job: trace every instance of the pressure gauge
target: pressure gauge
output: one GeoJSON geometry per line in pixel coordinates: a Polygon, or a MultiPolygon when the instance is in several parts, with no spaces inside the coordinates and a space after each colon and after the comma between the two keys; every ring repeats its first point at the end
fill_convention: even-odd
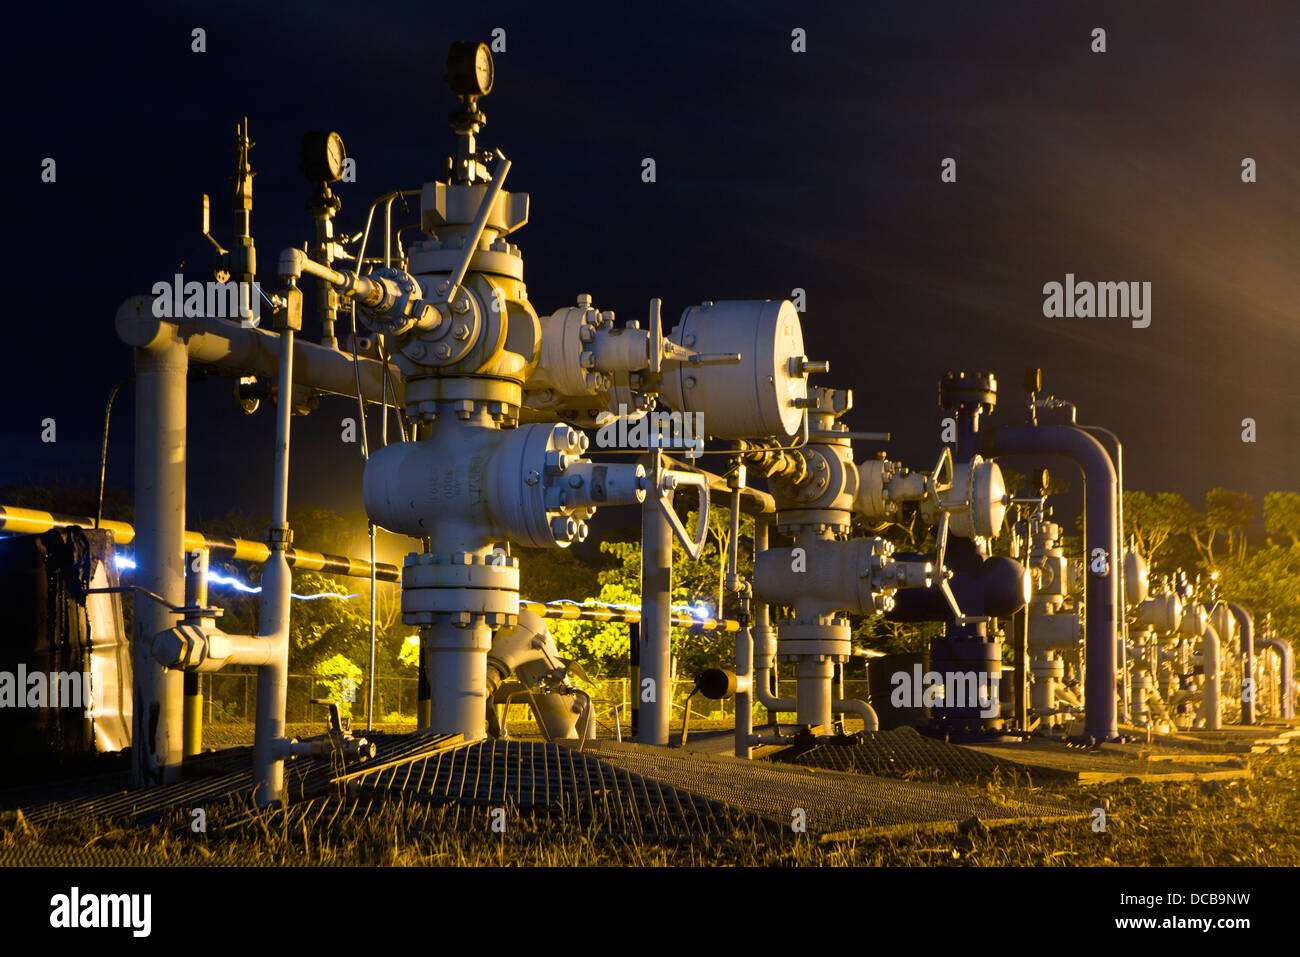
{"type": "Polygon", "coordinates": [[[305,134],[302,141],[300,156],[300,168],[312,183],[336,183],[343,176],[343,167],[346,157],[343,141],[339,133],[315,131],[305,134]]]}
{"type": "Polygon", "coordinates": [[[491,92],[494,73],[492,55],[486,43],[457,42],[452,44],[448,55],[446,80],[454,93],[463,96],[481,96],[491,92]]]}

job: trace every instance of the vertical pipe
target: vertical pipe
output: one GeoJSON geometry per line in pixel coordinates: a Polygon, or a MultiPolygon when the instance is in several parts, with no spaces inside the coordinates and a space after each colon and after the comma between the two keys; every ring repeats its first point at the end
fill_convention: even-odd
{"type": "MultiPolygon", "coordinates": [[[[179,607],[183,602],[186,445],[186,422],[188,354],[186,344],[169,332],[149,347],[135,349],[136,389],[135,525],[136,583],[179,607]]],[[[156,601],[140,598],[135,601],[133,647],[133,696],[132,781],[137,788],[177,780],[183,753],[183,677],[180,671],[168,671],[152,657],[153,636],[175,625],[175,615],[156,601]]]]}
{"type": "Polygon", "coordinates": [[[834,663],[827,657],[823,656],[819,659],[802,658],[796,662],[794,669],[796,682],[797,723],[802,726],[820,729],[820,733],[828,733],[831,726],[832,716],[832,698],[831,691],[834,663]]]}
{"type": "Polygon", "coordinates": [[[431,706],[431,689],[428,672],[428,658],[424,636],[422,634],[419,643],[416,712],[417,729],[426,729],[430,728],[431,706]]]}
{"type": "Polygon", "coordinates": [[[1083,470],[1085,484],[1085,673],[1084,682],[1085,736],[1095,742],[1112,741],[1118,737],[1117,704],[1117,666],[1120,616],[1118,580],[1123,574],[1117,539],[1117,478],[1109,453],[1095,438],[1074,426],[1006,426],[993,434],[992,447],[994,455],[1057,454],[1069,457],[1083,470]]]}
{"type": "Polygon", "coordinates": [[[658,479],[660,471],[657,466],[653,472],[655,481],[648,491],[642,507],[641,629],[640,669],[642,686],[647,686],[642,702],[637,739],[639,743],[663,746],[668,745],[671,702],[671,652],[672,530],[659,505],[658,479]]]}
{"type": "Polygon", "coordinates": [[[1020,611],[1015,613],[1012,618],[1014,658],[1014,702],[1016,726],[1023,731],[1029,730],[1028,699],[1028,605],[1020,611]]]}
{"type": "Polygon", "coordinates": [[[258,634],[273,645],[269,661],[259,668],[254,750],[255,800],[263,805],[280,803],[283,793],[283,757],[277,753],[278,742],[285,736],[289,647],[289,614],[291,575],[285,553],[290,537],[287,516],[290,434],[292,412],[294,332],[290,327],[280,332],[280,364],[277,403],[277,425],[272,517],[268,537],[271,553],[263,569],[258,634]]]}
{"type": "Polygon", "coordinates": [[[735,756],[749,760],[753,753],[750,741],[753,731],[753,696],[751,691],[753,680],[753,641],[748,619],[748,600],[744,599],[745,608],[742,614],[742,627],[736,632],[735,669],[738,680],[735,704],[735,756]]]}
{"type": "MultiPolygon", "coordinates": [[[[842,663],[832,662],[832,701],[844,700],[844,667],[842,663]]],[[[842,711],[837,717],[833,711],[833,722],[835,733],[840,734],[845,733],[845,724],[842,711]]]]}
{"type": "Polygon", "coordinates": [[[1258,690],[1255,686],[1255,643],[1253,618],[1242,606],[1229,602],[1227,607],[1238,622],[1242,649],[1244,658],[1243,665],[1243,683],[1241,699],[1242,717],[1242,725],[1253,725],[1256,719],[1255,702],[1258,690]]]}
{"type": "Polygon", "coordinates": [[[430,690],[430,729],[437,733],[462,734],[468,742],[486,737],[487,693],[486,656],[491,647],[492,632],[482,615],[469,616],[466,624],[453,623],[451,615],[440,615],[434,624],[421,626],[421,643],[427,648],[426,672],[430,690]]]}
{"type": "Polygon", "coordinates": [[[630,716],[629,733],[631,737],[636,738],[639,730],[640,670],[640,636],[641,632],[639,623],[629,623],[629,694],[630,716]]]}
{"type": "MultiPolygon", "coordinates": [[[[373,716],[375,696],[376,652],[376,571],[375,528],[374,522],[369,522],[370,570],[370,605],[369,628],[369,668],[368,673],[367,720],[366,725],[367,731],[373,730],[373,716]]],[[[385,423],[387,417],[385,408],[385,423]]]]}
{"type": "Polygon", "coordinates": [[[1202,639],[1202,664],[1204,685],[1202,702],[1206,716],[1205,723],[1205,730],[1220,730],[1222,725],[1221,716],[1222,712],[1220,695],[1221,687],[1220,675],[1221,657],[1220,638],[1213,625],[1207,624],[1202,639]]]}
{"type": "MultiPolygon", "coordinates": [[[[187,758],[200,754],[202,750],[203,701],[199,673],[187,671],[184,675],[183,743],[183,756],[187,758]]],[[[185,605],[197,608],[206,608],[208,601],[207,581],[210,555],[208,548],[197,548],[187,556],[187,569],[185,581],[185,605]]]]}
{"type": "Polygon", "coordinates": [[[1295,694],[1294,689],[1294,653],[1290,644],[1285,638],[1269,638],[1260,643],[1260,648],[1272,648],[1276,653],[1280,666],[1279,693],[1279,705],[1275,710],[1276,714],[1285,720],[1294,719],[1295,694]]]}

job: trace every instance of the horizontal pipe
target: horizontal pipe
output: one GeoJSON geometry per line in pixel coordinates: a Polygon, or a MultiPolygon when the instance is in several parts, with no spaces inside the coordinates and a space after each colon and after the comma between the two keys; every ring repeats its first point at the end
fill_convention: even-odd
{"type": "MultiPolygon", "coordinates": [[[[39,534],[56,527],[94,528],[94,519],[0,505],[0,533],[17,534],[39,534]]],[[[206,549],[215,557],[261,564],[268,560],[271,551],[265,543],[242,539],[210,536],[198,531],[185,531],[185,551],[206,549]]],[[[288,564],[292,567],[347,577],[370,578],[370,563],[364,559],[311,551],[289,547],[285,553],[288,564]]],[[[640,621],[640,611],[571,605],[551,605],[521,599],[520,606],[543,618],[634,624],[640,621]]],[[[704,618],[673,616],[670,623],[676,627],[732,633],[739,631],[739,621],[732,619],[704,618]]],[[[136,536],[133,526],[125,522],[104,520],[99,527],[111,533],[117,546],[130,545],[136,536]]],[[[396,583],[401,581],[401,570],[390,564],[378,562],[374,566],[377,580],[396,583]]]]}
{"type": "MultiPolygon", "coordinates": [[[[133,296],[124,301],[117,311],[116,326],[120,338],[128,344],[147,351],[156,351],[179,337],[185,341],[191,363],[213,366],[240,375],[255,375],[270,379],[279,375],[280,336],[273,332],[224,319],[205,317],[160,318],[153,315],[152,296],[133,296]]],[[[358,373],[362,394],[366,401],[380,403],[384,398],[383,362],[360,356],[355,372],[352,354],[298,338],[293,344],[294,385],[317,392],[356,397],[358,373]]],[[[404,382],[399,371],[390,365],[389,375],[401,405],[404,382]]]]}
{"type": "MultiPolygon", "coordinates": [[[[0,532],[12,534],[39,534],[56,527],[75,526],[88,529],[95,528],[94,519],[0,505],[0,532]]],[[[209,536],[201,532],[187,530],[184,534],[184,548],[188,552],[207,548],[213,557],[263,564],[270,558],[270,549],[265,543],[236,538],[209,536]]],[[[363,559],[292,548],[286,550],[287,563],[295,568],[348,577],[370,578],[370,563],[363,559]]],[[[112,534],[116,546],[124,547],[134,542],[135,530],[130,523],[104,520],[99,526],[112,534]]],[[[376,562],[375,569],[377,580],[396,583],[401,581],[401,569],[389,564],[376,562]]]]}
{"type": "MultiPolygon", "coordinates": [[[[521,599],[520,608],[548,619],[575,620],[632,624],[639,624],[641,620],[640,612],[634,609],[625,610],[564,604],[559,606],[521,599]]],[[[739,622],[733,619],[699,618],[672,615],[670,623],[675,627],[732,633],[739,631],[739,622]]]]}

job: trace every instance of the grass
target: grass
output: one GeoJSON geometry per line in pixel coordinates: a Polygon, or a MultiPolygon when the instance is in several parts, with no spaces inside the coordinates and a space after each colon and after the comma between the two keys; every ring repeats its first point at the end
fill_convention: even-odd
{"type": "MultiPolygon", "coordinates": [[[[1105,832],[1095,832],[1089,820],[989,827],[974,819],[946,832],[921,830],[823,844],[808,836],[743,824],[724,834],[628,837],[605,834],[577,822],[509,815],[505,834],[493,832],[487,809],[407,803],[383,805],[350,819],[342,815],[331,825],[303,823],[301,813],[257,812],[235,805],[210,808],[208,833],[192,833],[186,812],[148,828],[102,820],[65,817],[38,828],[10,811],[0,816],[0,851],[49,854],[52,862],[75,849],[122,852],[158,864],[209,864],[438,866],[501,865],[542,866],[606,865],[615,866],[987,866],[1230,865],[1300,866],[1300,755],[1267,754],[1250,756],[1251,780],[1056,786],[1037,790],[1062,796],[1081,808],[1104,807],[1107,816],[1105,832]]],[[[991,783],[986,789],[995,800],[1006,789],[991,783]]]]}

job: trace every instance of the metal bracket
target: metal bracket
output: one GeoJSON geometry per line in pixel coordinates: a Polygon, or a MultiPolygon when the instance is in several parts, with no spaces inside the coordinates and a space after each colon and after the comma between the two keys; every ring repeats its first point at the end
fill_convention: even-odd
{"type": "Polygon", "coordinates": [[[707,479],[702,473],[666,470],[662,468],[662,458],[660,454],[655,454],[650,478],[652,483],[651,493],[655,495],[656,504],[669,523],[674,533],[693,562],[702,556],[708,532],[708,520],[710,499],[707,479]],[[683,523],[669,501],[672,491],[679,486],[694,486],[700,490],[700,509],[696,537],[692,540],[683,523]]]}

